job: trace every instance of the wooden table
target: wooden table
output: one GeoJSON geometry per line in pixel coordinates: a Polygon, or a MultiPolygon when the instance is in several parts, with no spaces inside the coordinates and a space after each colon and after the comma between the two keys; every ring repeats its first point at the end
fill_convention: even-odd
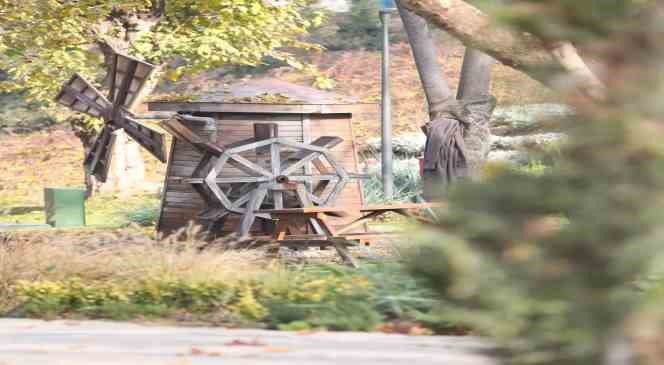
{"type": "Polygon", "coordinates": [[[426,223],[432,223],[432,221],[412,214],[416,211],[428,209],[444,208],[444,203],[405,203],[403,204],[375,205],[366,206],[359,208],[355,207],[351,208],[342,206],[326,207],[311,207],[276,209],[257,210],[256,213],[270,214],[273,220],[277,220],[272,239],[284,246],[317,246],[321,247],[333,246],[345,262],[356,268],[357,263],[347,250],[347,246],[354,245],[358,241],[393,235],[395,233],[370,232],[352,233],[353,229],[361,226],[369,220],[385,214],[391,212],[426,223]],[[329,217],[344,217],[350,210],[361,213],[361,216],[354,220],[341,226],[332,226],[329,217]],[[317,224],[322,234],[312,235],[303,233],[301,228],[310,223],[317,224]]]}

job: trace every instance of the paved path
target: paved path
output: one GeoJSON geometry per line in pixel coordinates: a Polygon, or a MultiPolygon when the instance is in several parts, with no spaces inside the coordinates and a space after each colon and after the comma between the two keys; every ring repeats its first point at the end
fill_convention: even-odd
{"type": "Polygon", "coordinates": [[[473,337],[412,336],[358,333],[303,333],[212,328],[152,326],[125,323],[90,321],[45,321],[13,319],[0,319],[0,365],[107,365],[178,365],[201,364],[261,365],[266,364],[311,365],[345,364],[352,365],[375,365],[399,364],[416,365],[439,364],[462,365],[498,365],[487,357],[488,345],[473,337]]]}

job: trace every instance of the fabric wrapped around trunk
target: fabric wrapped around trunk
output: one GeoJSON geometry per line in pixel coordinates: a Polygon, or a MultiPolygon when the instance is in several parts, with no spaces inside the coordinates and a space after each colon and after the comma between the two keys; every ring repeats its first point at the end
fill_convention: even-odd
{"type": "Polygon", "coordinates": [[[425,186],[425,197],[432,197],[442,192],[443,188],[457,180],[472,177],[475,171],[471,171],[469,154],[466,148],[465,138],[470,128],[483,126],[487,127],[492,112],[495,106],[495,97],[473,100],[453,100],[446,103],[437,111],[433,111],[434,118],[424,127],[427,138],[424,155],[423,175],[425,186]]]}

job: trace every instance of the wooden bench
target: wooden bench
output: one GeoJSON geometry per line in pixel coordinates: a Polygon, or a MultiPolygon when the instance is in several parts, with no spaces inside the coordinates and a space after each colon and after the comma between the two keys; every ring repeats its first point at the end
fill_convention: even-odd
{"type": "Polygon", "coordinates": [[[370,232],[352,233],[353,229],[361,226],[369,220],[391,212],[426,223],[432,223],[432,221],[413,214],[415,211],[442,208],[446,205],[439,203],[405,203],[403,204],[375,205],[365,206],[360,208],[339,206],[327,207],[311,207],[257,210],[256,213],[270,214],[276,223],[272,239],[276,241],[282,246],[295,247],[299,246],[333,246],[344,262],[356,268],[357,263],[347,250],[347,246],[357,244],[352,241],[367,240],[394,236],[396,233],[370,232]],[[359,217],[341,226],[332,226],[329,217],[342,217],[347,215],[349,211],[361,212],[359,217]],[[301,227],[306,226],[309,222],[318,225],[320,234],[311,235],[303,234],[301,227]]]}

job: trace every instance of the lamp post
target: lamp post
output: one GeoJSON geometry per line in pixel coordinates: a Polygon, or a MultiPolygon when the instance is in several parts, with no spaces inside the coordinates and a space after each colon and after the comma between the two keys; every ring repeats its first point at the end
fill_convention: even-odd
{"type": "Polygon", "coordinates": [[[390,15],[396,11],[396,6],[394,0],[381,0],[380,18],[382,25],[382,74],[381,117],[381,132],[382,172],[383,190],[385,198],[390,201],[393,197],[394,191],[393,160],[392,135],[391,105],[390,90],[390,72],[389,27],[390,15]]]}

